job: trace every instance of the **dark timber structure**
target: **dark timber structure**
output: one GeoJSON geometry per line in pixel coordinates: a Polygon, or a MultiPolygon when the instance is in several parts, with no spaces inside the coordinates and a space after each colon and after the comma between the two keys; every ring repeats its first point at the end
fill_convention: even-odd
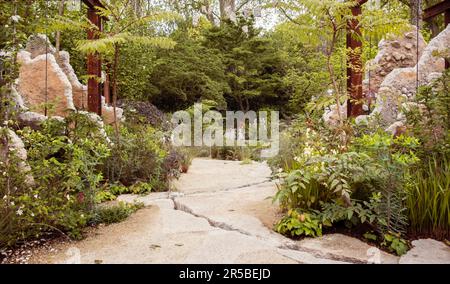
{"type": "Polygon", "coordinates": [[[355,17],[348,23],[347,30],[347,47],[350,51],[349,60],[347,70],[347,88],[349,96],[349,100],[347,102],[347,113],[348,117],[355,117],[364,114],[363,107],[363,90],[362,86],[363,78],[363,72],[361,55],[362,43],[360,39],[362,35],[357,17],[362,14],[362,5],[366,3],[369,0],[358,0],[356,5],[351,8],[352,14],[355,17]]]}
{"type": "MultiPolygon", "coordinates": [[[[423,17],[424,22],[425,21],[429,21],[433,19],[435,17],[441,14],[444,14],[444,21],[445,29],[450,23],[450,0],[445,0],[441,2],[426,9],[425,9],[423,17]]],[[[450,64],[449,60],[446,60],[446,69],[450,68],[450,64]]]]}
{"type": "MultiPolygon", "coordinates": [[[[87,73],[89,77],[88,82],[88,111],[96,113],[101,116],[101,99],[102,95],[101,90],[101,84],[97,78],[101,78],[102,66],[101,60],[98,54],[89,54],[87,60],[87,73]]],[[[89,21],[97,27],[100,32],[103,28],[103,20],[107,20],[97,14],[97,8],[95,7],[105,8],[100,0],[82,0],[84,4],[86,4],[88,8],[87,14],[89,21]]],[[[87,31],[87,36],[88,40],[94,40],[99,38],[98,31],[91,29],[87,31]]]]}

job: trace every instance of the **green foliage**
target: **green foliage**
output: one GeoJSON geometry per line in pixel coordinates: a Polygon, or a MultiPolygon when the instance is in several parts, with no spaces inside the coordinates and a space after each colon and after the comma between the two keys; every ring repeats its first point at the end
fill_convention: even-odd
{"type": "Polygon", "coordinates": [[[0,246],[11,246],[30,237],[38,237],[44,232],[55,229],[66,232],[71,236],[77,238],[81,236],[80,229],[86,225],[95,203],[95,195],[103,178],[97,167],[109,156],[109,150],[103,140],[96,136],[93,125],[75,114],[63,122],[56,120],[49,120],[43,123],[41,131],[27,129],[18,132],[21,136],[28,151],[28,158],[26,162],[30,169],[29,173],[23,173],[24,162],[19,160],[13,152],[10,160],[15,162],[1,165],[2,170],[11,176],[0,178],[0,193],[3,197],[0,208],[4,211],[6,218],[2,218],[0,224],[2,235],[0,246]],[[75,119],[78,125],[73,129],[75,119]],[[86,135],[87,130],[93,135],[86,135]],[[30,177],[34,177],[31,182],[30,177]]]}
{"type": "Polygon", "coordinates": [[[434,153],[438,153],[445,157],[450,156],[450,72],[448,69],[440,78],[434,81],[431,85],[421,87],[415,100],[417,104],[413,105],[404,110],[406,114],[409,128],[414,136],[420,140],[423,146],[419,154],[423,160],[433,156],[434,153]]]}
{"type": "Polygon", "coordinates": [[[319,219],[314,215],[307,213],[300,213],[295,210],[290,210],[286,216],[275,225],[275,230],[280,233],[286,235],[293,237],[306,236],[313,237],[317,237],[322,235],[322,226],[319,219]]]}
{"type": "Polygon", "coordinates": [[[375,232],[372,231],[371,232],[367,232],[363,234],[363,237],[367,240],[373,241],[377,241],[378,239],[377,235],[373,233],[375,232]]]}
{"type": "Polygon", "coordinates": [[[109,224],[118,223],[123,221],[138,210],[144,207],[144,203],[136,203],[132,204],[123,202],[119,202],[118,204],[114,205],[108,205],[100,207],[96,210],[91,220],[94,224],[109,224]]]}
{"type": "Polygon", "coordinates": [[[192,105],[199,100],[214,100],[223,110],[227,104],[223,95],[230,90],[226,81],[225,70],[220,53],[205,47],[198,41],[183,35],[174,36],[178,43],[174,50],[168,51],[161,50],[156,55],[157,58],[154,64],[153,70],[148,78],[149,82],[148,91],[149,99],[161,108],[168,110],[175,110],[184,109],[192,105]]]}
{"type": "Polygon", "coordinates": [[[224,160],[239,161],[243,161],[260,160],[260,152],[263,147],[261,145],[253,146],[247,145],[245,146],[231,146],[213,147],[210,151],[210,157],[214,159],[224,160]]]}
{"type": "Polygon", "coordinates": [[[213,27],[205,32],[204,39],[204,45],[210,49],[218,51],[222,56],[225,67],[226,80],[230,89],[225,95],[230,108],[245,110],[253,109],[254,110],[262,108],[266,106],[278,106],[282,107],[289,97],[289,90],[283,85],[283,78],[286,73],[285,65],[288,65],[288,61],[278,49],[274,42],[268,37],[259,36],[260,30],[256,29],[253,18],[246,19],[239,16],[237,22],[226,21],[219,27],[213,27]]]}
{"type": "Polygon", "coordinates": [[[415,234],[423,234],[430,235],[442,239],[449,236],[450,231],[450,162],[446,159],[442,159],[434,157],[425,164],[423,168],[417,169],[412,169],[410,173],[410,179],[406,187],[406,204],[408,217],[410,224],[409,230],[415,234]]]}
{"type": "Polygon", "coordinates": [[[130,193],[136,194],[140,194],[149,193],[153,190],[153,185],[149,183],[142,182],[138,182],[136,183],[130,187],[130,193]]]}
{"type": "MultiPolygon", "coordinates": [[[[321,50],[317,49],[317,44],[312,37],[304,38],[303,36],[305,31],[299,26],[291,22],[285,22],[276,26],[274,31],[270,35],[278,49],[282,57],[289,61],[286,73],[282,80],[284,86],[288,89],[290,93],[288,113],[299,113],[313,97],[320,94],[324,94],[329,87],[330,77],[326,65],[326,57],[321,50]]],[[[343,69],[336,68],[335,72],[341,76],[343,69]]],[[[343,65],[341,63],[336,66],[343,65]]]]}
{"type": "MultiPolygon", "coordinates": [[[[111,136],[113,144],[111,150],[112,154],[105,162],[103,166],[103,170],[105,177],[109,182],[114,183],[119,182],[129,187],[139,181],[152,183],[154,190],[159,191],[165,190],[168,177],[168,173],[164,171],[163,165],[168,153],[164,145],[164,134],[150,126],[137,124],[135,125],[122,125],[120,129],[120,137],[111,136]]],[[[110,126],[106,131],[111,135],[114,131],[110,126]]]]}
{"type": "Polygon", "coordinates": [[[407,120],[407,129],[419,140],[421,145],[416,152],[422,162],[414,167],[409,172],[409,177],[406,188],[406,201],[410,223],[410,231],[415,234],[431,235],[438,238],[445,238],[449,236],[450,226],[449,182],[450,132],[450,72],[446,70],[441,77],[434,81],[431,85],[422,87],[416,97],[416,103],[405,109],[407,120]]]}
{"type": "Polygon", "coordinates": [[[97,192],[94,199],[96,203],[100,204],[101,203],[108,201],[112,201],[118,199],[116,198],[118,197],[111,192],[106,190],[102,190],[97,192]]]}
{"type": "Polygon", "coordinates": [[[352,200],[350,206],[346,206],[342,202],[336,201],[330,203],[322,204],[322,210],[317,212],[318,216],[320,216],[321,221],[324,226],[331,226],[338,222],[344,221],[346,225],[350,227],[366,223],[374,226],[380,223],[384,223],[385,221],[379,217],[379,207],[381,199],[381,193],[377,193],[372,196],[369,201],[358,201],[352,200]]]}
{"type": "Polygon", "coordinates": [[[281,155],[286,155],[270,161],[274,170],[278,169],[276,177],[280,179],[279,190],[273,199],[280,202],[283,208],[313,213],[323,226],[335,226],[339,224],[344,224],[348,227],[366,225],[376,230],[378,234],[382,235],[388,232],[405,233],[408,223],[406,211],[406,184],[408,180],[408,168],[416,165],[420,161],[416,154],[420,144],[418,139],[408,136],[400,136],[395,138],[382,131],[369,134],[359,134],[354,131],[351,124],[344,134],[336,137],[336,132],[315,122],[313,118],[305,121],[296,122],[285,132],[286,145],[290,146],[292,150],[281,150],[281,155]],[[358,137],[349,136],[353,133],[357,133],[358,137]],[[348,136],[343,139],[343,135],[348,136]]]}
{"type": "Polygon", "coordinates": [[[407,241],[401,238],[400,234],[398,234],[390,232],[383,235],[384,239],[381,245],[387,248],[389,251],[394,252],[399,256],[405,255],[408,250],[409,249],[407,241]]]}

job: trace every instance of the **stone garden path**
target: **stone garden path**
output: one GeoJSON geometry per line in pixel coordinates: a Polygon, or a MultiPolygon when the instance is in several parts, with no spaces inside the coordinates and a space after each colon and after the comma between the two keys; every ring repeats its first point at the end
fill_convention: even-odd
{"type": "MultiPolygon", "coordinates": [[[[270,179],[270,170],[264,162],[244,165],[239,162],[202,159],[195,159],[188,174],[183,175],[174,185],[177,190],[169,193],[156,193],[145,196],[124,195],[118,199],[129,202],[137,200],[147,205],[122,223],[101,227],[92,231],[86,239],[76,242],[55,244],[51,249],[47,248],[37,253],[30,261],[37,263],[234,263],[365,263],[379,260],[384,263],[408,262],[373,248],[361,241],[339,234],[327,235],[321,238],[293,241],[272,231],[271,227],[280,215],[277,206],[272,204],[271,198],[276,191],[276,186],[270,179]]],[[[437,242],[438,261],[450,261],[450,249],[437,242]]]]}

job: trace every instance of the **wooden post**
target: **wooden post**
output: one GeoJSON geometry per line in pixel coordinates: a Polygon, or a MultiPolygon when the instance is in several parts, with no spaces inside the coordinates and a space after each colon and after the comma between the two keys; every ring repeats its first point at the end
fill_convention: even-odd
{"type": "MultiPolygon", "coordinates": [[[[347,102],[347,117],[355,117],[364,114],[363,107],[363,89],[362,87],[363,75],[361,54],[362,50],[362,41],[359,39],[362,35],[359,25],[359,22],[356,18],[349,21],[347,29],[347,48],[350,49],[349,64],[347,71],[347,88],[349,96],[349,100],[347,102]]],[[[362,0],[355,6],[351,10],[354,17],[360,16],[362,13],[361,5],[368,1],[366,0],[362,0]]]]}
{"type": "MultiPolygon", "coordinates": [[[[101,116],[101,87],[99,81],[101,77],[101,61],[98,54],[89,54],[87,60],[87,66],[89,79],[88,80],[88,111],[96,113],[101,116]]],[[[101,18],[96,12],[95,7],[88,7],[88,19],[101,30],[102,28],[101,18]]],[[[88,40],[94,40],[99,38],[98,33],[94,30],[88,30],[88,40]]]]}

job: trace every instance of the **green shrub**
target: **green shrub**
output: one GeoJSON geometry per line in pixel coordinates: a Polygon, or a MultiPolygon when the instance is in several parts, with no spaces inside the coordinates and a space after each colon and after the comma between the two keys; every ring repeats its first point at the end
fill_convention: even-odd
{"type": "Polygon", "coordinates": [[[98,191],[95,196],[95,202],[99,204],[104,202],[107,201],[112,201],[117,199],[117,196],[112,193],[112,192],[105,190],[100,190],[102,191],[98,191]]]}
{"type": "Polygon", "coordinates": [[[288,214],[281,220],[275,226],[275,230],[281,234],[288,235],[292,237],[307,236],[313,237],[317,237],[322,235],[322,225],[319,219],[315,215],[308,213],[300,213],[295,210],[289,210],[288,214]]]}
{"type": "Polygon", "coordinates": [[[409,248],[406,240],[402,239],[400,234],[396,233],[389,232],[389,233],[384,234],[383,238],[383,242],[381,244],[382,246],[387,248],[390,251],[395,253],[399,256],[405,255],[409,248]]]}
{"type": "Polygon", "coordinates": [[[153,185],[154,190],[159,191],[165,190],[168,177],[163,165],[168,152],[164,147],[164,134],[150,126],[134,124],[136,125],[124,125],[120,127],[120,132],[118,138],[115,134],[112,128],[108,128],[108,132],[113,142],[111,155],[104,164],[103,171],[106,179],[112,183],[120,183],[126,186],[130,186],[140,181],[154,184],[153,185]]]}
{"type": "MultiPolygon", "coordinates": [[[[273,200],[279,201],[283,208],[311,212],[318,216],[322,225],[327,226],[332,226],[340,222],[350,227],[366,223],[377,230],[379,234],[384,234],[389,231],[397,233],[405,233],[407,226],[406,208],[405,204],[407,173],[408,168],[417,164],[419,160],[415,154],[416,149],[420,146],[419,140],[408,136],[400,136],[395,138],[381,131],[356,137],[346,134],[347,138],[341,138],[339,143],[329,138],[330,130],[325,130],[321,127],[309,128],[297,134],[293,133],[289,136],[297,143],[296,156],[292,157],[287,156],[282,159],[285,163],[275,176],[280,179],[279,189],[273,200]]],[[[274,169],[277,165],[282,160],[276,160],[274,169]]]]}
{"type": "Polygon", "coordinates": [[[448,159],[442,159],[435,158],[428,160],[428,165],[419,169],[412,170],[410,174],[410,181],[407,187],[406,202],[408,216],[410,224],[410,231],[415,234],[419,234],[430,235],[440,239],[444,239],[450,237],[450,163],[448,159]]]}
{"type": "Polygon", "coordinates": [[[118,223],[127,219],[130,215],[134,213],[138,210],[144,207],[143,203],[137,203],[131,204],[123,202],[119,202],[117,205],[109,206],[103,206],[98,208],[93,215],[91,222],[95,224],[109,224],[118,223]]]}
{"type": "Polygon", "coordinates": [[[409,177],[406,187],[406,202],[410,226],[410,232],[416,235],[432,236],[441,239],[449,238],[450,234],[450,136],[450,71],[446,70],[443,75],[430,85],[421,87],[416,98],[416,104],[405,110],[407,118],[407,129],[422,143],[417,152],[421,162],[409,171],[409,177]]]}
{"type": "Polygon", "coordinates": [[[1,165],[1,169],[6,175],[0,178],[0,193],[3,198],[0,207],[3,212],[0,227],[1,233],[0,246],[10,246],[31,237],[38,237],[44,232],[56,229],[67,233],[72,237],[77,238],[81,236],[81,228],[85,226],[95,205],[95,196],[103,177],[98,168],[109,155],[109,151],[104,138],[94,129],[98,129],[95,124],[81,115],[75,114],[63,122],[56,120],[49,120],[43,123],[41,131],[32,130],[28,128],[17,132],[22,138],[28,153],[27,163],[30,167],[30,173],[34,178],[34,183],[26,182],[27,176],[17,166],[19,161],[12,152],[9,160],[15,163],[8,162],[1,165]]]}
{"type": "Polygon", "coordinates": [[[286,173],[282,172],[277,175],[282,181],[275,199],[288,208],[320,209],[320,202],[327,203],[335,199],[343,198],[345,201],[349,202],[351,194],[357,190],[360,186],[373,178],[370,172],[374,162],[370,157],[363,153],[352,152],[342,153],[319,154],[309,153],[297,158],[297,162],[293,165],[296,168],[286,173]]]}
{"type": "Polygon", "coordinates": [[[357,225],[366,223],[374,226],[380,223],[385,223],[385,221],[379,217],[379,206],[381,199],[381,193],[377,194],[373,194],[369,201],[360,201],[352,200],[350,206],[346,206],[343,202],[335,201],[332,203],[328,203],[322,204],[322,209],[319,211],[315,211],[320,218],[321,222],[324,226],[331,226],[338,222],[344,221],[349,228],[357,225]]]}

